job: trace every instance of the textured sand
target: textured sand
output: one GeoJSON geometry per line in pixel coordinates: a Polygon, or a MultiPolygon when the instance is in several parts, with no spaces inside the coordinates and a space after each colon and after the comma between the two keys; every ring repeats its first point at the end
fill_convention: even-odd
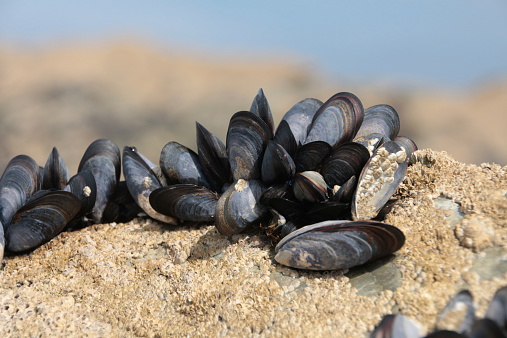
{"type": "Polygon", "coordinates": [[[385,220],[403,230],[407,238],[405,246],[393,257],[351,271],[307,272],[283,267],[273,261],[273,249],[266,237],[257,230],[228,239],[217,233],[213,226],[185,225],[177,228],[141,218],[127,224],[103,224],[65,233],[27,255],[5,257],[0,276],[0,336],[175,336],[198,335],[221,336],[361,336],[372,330],[385,313],[400,312],[419,321],[424,332],[433,326],[436,314],[456,291],[467,287],[473,293],[479,314],[483,313],[496,288],[507,284],[506,244],[507,228],[507,168],[494,164],[468,165],[455,161],[445,153],[424,150],[417,153],[419,162],[410,167],[407,177],[395,196],[393,205],[385,220]]]}

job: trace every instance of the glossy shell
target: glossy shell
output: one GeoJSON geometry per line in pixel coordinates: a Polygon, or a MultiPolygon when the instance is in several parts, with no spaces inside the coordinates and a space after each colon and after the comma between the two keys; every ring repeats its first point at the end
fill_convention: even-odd
{"type": "Polygon", "coordinates": [[[56,147],[54,147],[51,152],[44,167],[43,172],[43,178],[42,189],[62,189],[66,186],[70,176],[68,169],[58,151],[56,147]]]}
{"type": "Polygon", "coordinates": [[[171,184],[190,184],[206,186],[206,187],[211,188],[205,176],[203,167],[200,162],[199,157],[195,152],[177,142],[168,142],[162,149],[160,157],[160,168],[171,184]]]}

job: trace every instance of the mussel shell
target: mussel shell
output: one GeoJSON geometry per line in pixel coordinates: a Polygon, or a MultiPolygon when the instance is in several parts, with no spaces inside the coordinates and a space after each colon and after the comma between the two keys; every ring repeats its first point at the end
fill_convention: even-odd
{"type": "Polygon", "coordinates": [[[260,196],[262,195],[264,187],[259,181],[248,181],[240,179],[232,184],[221,196],[217,204],[215,214],[215,225],[221,234],[227,236],[231,236],[240,232],[252,226],[259,224],[263,218],[267,216],[268,212],[265,206],[259,203],[260,196]]]}
{"type": "Polygon", "coordinates": [[[76,217],[82,216],[90,212],[95,204],[96,200],[96,194],[97,188],[94,176],[89,170],[83,170],[69,179],[67,186],[62,190],[68,191],[72,193],[79,198],[82,204],[82,207],[79,213],[76,217]]]}
{"type": "Polygon", "coordinates": [[[151,205],[149,199],[150,194],[155,190],[160,188],[164,185],[161,181],[162,175],[158,167],[157,167],[138,152],[136,148],[125,146],[123,154],[123,166],[125,179],[129,192],[138,205],[151,217],[160,221],[163,222],[175,225],[177,224],[177,220],[164,214],[159,213],[154,210],[151,205]]]}
{"type": "Polygon", "coordinates": [[[103,223],[110,223],[114,222],[121,223],[126,223],[130,221],[139,215],[143,211],[134,200],[129,191],[127,185],[125,181],[120,181],[114,193],[109,200],[103,213],[103,223]]]}
{"type": "Polygon", "coordinates": [[[0,221],[0,264],[2,263],[5,247],[5,239],[3,225],[0,221]]]}
{"type": "Polygon", "coordinates": [[[214,219],[216,206],[218,199],[217,195],[205,187],[188,184],[179,184],[160,188],[152,192],[149,198],[150,204],[156,212],[182,220],[200,222],[212,222],[214,219]]]}
{"type": "Polygon", "coordinates": [[[44,167],[43,172],[43,176],[42,189],[56,189],[61,190],[66,186],[70,176],[69,171],[67,167],[59,153],[56,147],[54,147],[51,152],[44,167]]]}
{"type": "Polygon", "coordinates": [[[360,143],[371,150],[379,141],[384,140],[383,143],[394,139],[398,134],[400,127],[400,122],[398,114],[394,108],[385,104],[379,104],[381,105],[376,105],[369,108],[364,111],[364,120],[353,141],[360,143]]]}
{"type": "Polygon", "coordinates": [[[42,181],[40,175],[40,169],[36,162],[31,157],[24,155],[18,155],[9,162],[0,180],[0,223],[2,223],[4,228],[8,227],[14,214],[27,202],[31,195],[41,188],[42,181]]]}
{"type": "MultiPolygon", "coordinates": [[[[381,321],[370,335],[370,338],[382,338],[393,337],[391,338],[399,337],[399,338],[403,337],[407,338],[414,337],[420,337],[421,335],[420,329],[416,323],[409,318],[400,314],[394,315],[390,314],[384,316],[381,321]]],[[[452,338],[454,336],[444,336],[448,338],[452,338]]]]}
{"type": "Polygon", "coordinates": [[[352,217],[354,220],[365,219],[371,219],[377,216],[382,208],[395,192],[398,186],[404,178],[407,169],[406,152],[395,142],[389,141],[376,150],[365,166],[359,178],[357,188],[352,203],[352,217]]]}
{"type": "Polygon", "coordinates": [[[261,178],[261,162],[264,151],[271,134],[269,128],[263,120],[258,116],[250,112],[242,111],[233,115],[230,121],[227,134],[226,147],[233,179],[235,181],[240,179],[249,180],[256,180],[261,178]]]}
{"type": "Polygon", "coordinates": [[[204,170],[204,173],[212,189],[220,194],[231,179],[231,172],[226,147],[220,139],[210,132],[196,121],[197,148],[198,150],[198,156],[204,170]]]}
{"type": "Polygon", "coordinates": [[[326,221],[306,226],[291,233],[280,241],[275,249],[276,254],[275,259],[278,263],[295,268],[313,270],[327,270],[346,269],[369,262],[388,255],[398,250],[403,246],[405,238],[402,232],[394,226],[378,222],[368,221],[326,221]]]}
{"type": "Polygon", "coordinates": [[[270,138],[272,138],[274,134],[275,127],[274,126],[274,122],[270,107],[266,97],[261,87],[260,88],[252,103],[250,110],[253,113],[259,116],[266,124],[269,128],[270,132],[270,138]]]}
{"type": "Polygon", "coordinates": [[[293,189],[294,195],[296,199],[302,202],[306,202],[315,203],[324,201],[328,198],[327,185],[324,179],[320,173],[313,171],[304,171],[306,172],[297,173],[295,177],[293,189]]]}
{"type": "Polygon", "coordinates": [[[191,184],[205,186],[211,188],[210,184],[207,181],[204,173],[204,169],[199,159],[199,156],[192,150],[177,142],[168,142],[162,149],[160,157],[160,168],[169,180],[171,184],[191,184]]]}
{"type": "Polygon", "coordinates": [[[117,145],[111,141],[106,139],[98,139],[90,144],[82,158],[78,167],[78,172],[85,170],[91,171],[95,179],[97,188],[96,195],[96,201],[91,214],[92,219],[96,223],[102,222],[102,216],[105,208],[108,203],[110,198],[114,193],[119,180],[121,170],[120,151],[117,145]]]}
{"type": "Polygon", "coordinates": [[[449,300],[437,317],[435,326],[435,330],[450,330],[467,335],[470,335],[475,319],[475,310],[471,293],[467,290],[462,290],[449,300]]]}
{"type": "Polygon", "coordinates": [[[336,94],[323,104],[315,114],[306,139],[305,143],[317,141],[323,141],[327,143],[333,148],[344,142],[351,141],[357,131],[357,126],[361,124],[363,115],[361,102],[353,94],[344,92],[336,94]]]}
{"type": "Polygon", "coordinates": [[[417,146],[413,140],[405,136],[396,136],[394,140],[398,145],[406,151],[406,155],[408,161],[409,160],[414,152],[418,150],[417,146]]]}
{"type": "Polygon", "coordinates": [[[284,183],[295,174],[296,168],[295,164],[288,152],[279,144],[271,140],[269,140],[263,158],[261,168],[261,176],[264,183],[269,185],[279,183],[284,183]]]}
{"type": "Polygon", "coordinates": [[[78,197],[71,193],[66,191],[57,190],[41,194],[37,197],[33,199],[16,212],[12,219],[12,221],[6,232],[7,245],[6,250],[14,252],[22,252],[36,247],[50,240],[63,230],[68,223],[76,216],[81,209],[81,202],[78,197]]]}
{"type": "Polygon", "coordinates": [[[331,146],[327,143],[323,141],[316,141],[304,144],[298,148],[294,159],[296,166],[296,172],[310,171],[314,171],[318,169],[324,159],[330,154],[332,150],[331,146]]]}
{"type": "Polygon", "coordinates": [[[485,317],[495,322],[498,326],[504,330],[507,330],[507,287],[503,287],[498,289],[495,294],[491,302],[488,307],[485,317]]]}
{"type": "Polygon", "coordinates": [[[332,201],[347,203],[349,203],[352,201],[357,185],[357,180],[356,176],[352,176],[348,180],[335,191],[336,186],[333,187],[333,195],[332,193],[329,199],[332,201]]]}
{"type": "Polygon", "coordinates": [[[299,102],[295,105],[283,116],[282,121],[286,121],[290,128],[295,139],[297,145],[304,144],[308,131],[309,127],[311,124],[314,116],[323,103],[319,100],[311,98],[307,98],[299,102]]]}
{"type": "Polygon", "coordinates": [[[370,155],[367,149],[358,143],[350,142],[349,143],[345,143],[334,149],[328,158],[323,163],[320,172],[323,176],[327,184],[331,187],[343,185],[346,182],[353,176],[359,176],[363,168],[369,159],[370,155]]]}
{"type": "Polygon", "coordinates": [[[273,141],[283,147],[291,157],[294,157],[298,148],[298,144],[293,134],[287,121],[282,120],[279,124],[274,136],[273,141]]]}

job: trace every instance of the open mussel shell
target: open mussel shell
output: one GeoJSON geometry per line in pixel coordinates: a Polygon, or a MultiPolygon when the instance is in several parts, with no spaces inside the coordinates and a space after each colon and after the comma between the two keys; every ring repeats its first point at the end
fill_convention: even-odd
{"type": "Polygon", "coordinates": [[[327,270],[346,269],[372,261],[391,254],[400,249],[404,245],[405,237],[399,229],[391,225],[372,221],[326,221],[303,227],[289,234],[279,242],[275,249],[276,254],[275,259],[280,264],[295,268],[313,270],[327,270]]]}
{"type": "Polygon", "coordinates": [[[125,146],[123,154],[123,166],[126,183],[129,191],[135,201],[149,216],[162,222],[163,222],[175,225],[179,222],[172,217],[156,212],[152,207],[149,200],[150,194],[155,190],[160,188],[164,185],[165,181],[159,168],[152,163],[146,158],[139,153],[135,147],[131,147],[125,146]]]}
{"type": "Polygon", "coordinates": [[[43,172],[43,176],[42,189],[54,189],[61,190],[66,186],[70,176],[69,171],[67,167],[59,153],[56,147],[54,147],[51,152],[44,167],[43,172]]]}
{"type": "Polygon", "coordinates": [[[196,123],[197,147],[199,160],[203,166],[204,172],[212,190],[221,193],[224,189],[224,188],[231,179],[231,172],[226,147],[220,139],[210,132],[203,126],[197,122],[196,123]]]}
{"type": "Polygon", "coordinates": [[[352,203],[352,216],[354,220],[363,219],[371,219],[377,216],[381,209],[391,197],[400,183],[404,179],[407,168],[406,153],[396,142],[389,141],[376,150],[365,166],[359,178],[357,188],[352,203]]]}
{"type": "Polygon", "coordinates": [[[358,143],[348,142],[334,149],[328,158],[323,163],[320,172],[329,186],[333,187],[337,185],[340,186],[346,182],[353,176],[358,177],[370,157],[370,154],[366,148],[358,143]]]}
{"type": "Polygon", "coordinates": [[[0,223],[2,223],[4,228],[8,227],[14,214],[24,205],[33,194],[41,188],[41,182],[40,169],[36,162],[31,157],[24,155],[18,155],[9,162],[0,180],[0,223]]]}
{"type": "Polygon", "coordinates": [[[327,185],[324,179],[320,173],[313,171],[304,171],[306,172],[297,173],[294,180],[293,191],[295,198],[301,202],[306,202],[315,203],[324,201],[328,198],[327,185]]]}
{"type": "Polygon", "coordinates": [[[266,97],[261,87],[258,92],[253,101],[251,107],[249,111],[257,115],[265,122],[268,127],[270,131],[270,138],[273,137],[275,128],[274,123],[273,117],[266,97]]]}
{"type": "Polygon", "coordinates": [[[269,140],[263,158],[261,168],[261,176],[264,183],[269,185],[279,183],[284,183],[295,174],[296,168],[295,164],[290,155],[281,145],[271,140],[269,140]]]}
{"type": "Polygon", "coordinates": [[[314,116],[323,103],[319,100],[311,98],[307,98],[299,102],[295,105],[283,116],[282,121],[286,121],[291,130],[294,137],[297,145],[304,144],[307,136],[309,127],[311,124],[314,116]]]}
{"type": "Polygon", "coordinates": [[[360,143],[371,151],[380,143],[392,140],[397,136],[400,128],[400,122],[398,114],[394,108],[385,104],[379,104],[381,105],[376,105],[369,108],[364,111],[364,119],[360,128],[354,138],[354,142],[360,143]]]}
{"type": "Polygon", "coordinates": [[[82,206],[80,211],[76,217],[84,216],[90,212],[95,204],[96,200],[96,193],[97,189],[95,179],[92,173],[88,170],[83,170],[69,179],[67,186],[66,185],[63,190],[68,191],[74,194],[82,202],[82,206]]]}
{"type": "Polygon", "coordinates": [[[42,193],[32,199],[25,205],[13,216],[12,221],[6,232],[7,250],[13,252],[22,252],[36,247],[50,240],[63,230],[68,223],[76,216],[81,209],[82,204],[78,197],[67,191],[56,190],[42,193]]]}
{"type": "Polygon", "coordinates": [[[230,121],[227,134],[226,147],[233,179],[235,181],[240,179],[249,180],[261,179],[261,166],[262,156],[266,146],[271,137],[271,131],[264,121],[258,116],[250,112],[242,111],[233,115],[230,121]]]}
{"type": "Polygon", "coordinates": [[[170,186],[162,187],[152,192],[149,199],[151,205],[156,212],[185,221],[204,222],[212,222],[214,218],[218,198],[216,194],[205,187],[188,184],[178,184],[170,186]]]}
{"type": "Polygon", "coordinates": [[[204,169],[199,159],[199,156],[192,150],[177,142],[168,142],[162,149],[160,157],[160,168],[164,174],[169,180],[171,184],[191,184],[205,186],[211,188],[210,184],[207,181],[204,173],[204,169]]]}
{"type": "Polygon", "coordinates": [[[255,180],[251,181],[240,179],[232,184],[221,196],[217,204],[215,214],[215,225],[221,234],[227,236],[231,236],[240,232],[254,225],[258,225],[261,221],[268,213],[266,207],[259,203],[260,196],[262,195],[264,188],[260,182],[255,180]]]}
{"type": "Polygon", "coordinates": [[[351,141],[357,131],[358,126],[361,125],[363,114],[362,104],[358,98],[352,94],[344,92],[336,94],[323,104],[315,114],[306,139],[304,143],[309,143],[315,141],[323,141],[327,143],[333,148],[344,142],[351,141]]]}
{"type": "Polygon", "coordinates": [[[90,144],[82,158],[78,167],[78,172],[85,170],[91,171],[95,179],[97,188],[96,195],[96,201],[92,211],[91,217],[96,224],[102,222],[102,214],[111,196],[113,195],[119,180],[121,170],[120,151],[117,145],[111,141],[106,139],[98,139],[90,144]]]}

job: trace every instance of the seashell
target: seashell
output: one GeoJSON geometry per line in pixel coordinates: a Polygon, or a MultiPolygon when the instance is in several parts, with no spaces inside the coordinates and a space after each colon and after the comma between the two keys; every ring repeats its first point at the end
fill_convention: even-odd
{"type": "Polygon", "coordinates": [[[261,120],[258,116],[250,112],[243,111],[233,115],[230,121],[227,134],[226,146],[233,179],[235,181],[240,179],[249,180],[261,179],[261,164],[262,156],[268,141],[271,139],[271,133],[265,122],[261,120]]]}
{"type": "Polygon", "coordinates": [[[351,141],[361,124],[363,115],[363,110],[361,102],[353,94],[344,92],[336,94],[323,104],[315,114],[306,139],[305,143],[317,141],[323,141],[327,143],[333,148],[344,142],[351,141]]]}
{"type": "Polygon", "coordinates": [[[120,181],[118,184],[114,194],[110,197],[109,201],[104,210],[102,218],[104,223],[110,223],[114,222],[121,223],[125,223],[129,222],[144,211],[140,208],[131,195],[128,189],[126,181],[120,181]]]}
{"type": "Polygon", "coordinates": [[[467,290],[462,290],[449,300],[443,310],[438,315],[435,326],[435,331],[450,330],[461,334],[470,335],[475,319],[475,310],[471,293],[467,290]]]}
{"type": "Polygon", "coordinates": [[[377,216],[381,209],[391,197],[400,183],[404,179],[407,168],[406,153],[397,143],[390,141],[385,143],[374,152],[362,171],[358,181],[358,185],[352,203],[352,217],[354,220],[363,219],[371,219],[377,216]]]}
{"type": "Polygon", "coordinates": [[[196,121],[197,146],[199,159],[203,167],[205,176],[211,187],[211,189],[217,192],[222,192],[224,188],[231,180],[231,172],[226,147],[219,139],[196,121]]]}
{"type": "Polygon", "coordinates": [[[98,139],[90,144],[82,158],[78,167],[78,172],[85,170],[89,170],[94,176],[97,188],[96,195],[96,201],[91,214],[92,219],[96,223],[102,222],[102,216],[105,208],[108,203],[110,198],[114,193],[119,180],[121,170],[120,151],[117,145],[111,141],[106,139],[98,139]]]}
{"type": "Polygon", "coordinates": [[[82,204],[81,209],[76,218],[83,216],[89,213],[92,209],[95,204],[96,200],[96,193],[97,189],[95,179],[91,171],[87,170],[83,170],[69,179],[68,184],[62,190],[70,192],[73,194],[80,200],[82,204]]]}
{"type": "Polygon", "coordinates": [[[313,270],[327,270],[346,269],[375,260],[393,253],[403,246],[405,238],[402,232],[394,226],[378,222],[368,221],[326,221],[306,226],[291,233],[280,241],[275,249],[275,260],[280,264],[295,268],[313,270]]]}
{"type": "Polygon", "coordinates": [[[319,100],[311,98],[307,98],[299,102],[295,105],[284,115],[280,124],[285,120],[290,128],[295,139],[297,145],[304,144],[307,136],[309,127],[311,124],[314,116],[323,103],[319,100]]]}
{"type": "Polygon", "coordinates": [[[304,144],[298,148],[294,159],[296,166],[296,172],[313,171],[317,170],[320,165],[324,159],[330,154],[332,150],[331,146],[327,143],[323,141],[316,141],[304,144]]]}
{"type": "Polygon", "coordinates": [[[359,176],[363,168],[370,158],[370,154],[365,147],[357,143],[349,142],[350,143],[345,143],[334,149],[327,159],[324,160],[320,172],[327,184],[331,187],[343,185],[346,182],[353,176],[359,176]]]}
{"type": "Polygon", "coordinates": [[[48,158],[43,170],[43,174],[42,189],[56,189],[61,190],[66,186],[70,176],[69,171],[58,151],[56,147],[54,147],[51,152],[48,158]]]}
{"type": "Polygon", "coordinates": [[[2,223],[5,230],[10,225],[11,219],[18,209],[22,207],[34,193],[40,189],[42,181],[40,177],[40,170],[38,165],[31,157],[24,155],[18,155],[9,162],[0,180],[0,223],[2,223]]]}
{"type": "Polygon", "coordinates": [[[263,158],[261,168],[261,175],[263,182],[267,184],[284,183],[288,180],[295,174],[296,168],[295,164],[288,152],[279,144],[270,140],[267,145],[263,158]]]}
{"type": "Polygon", "coordinates": [[[149,202],[155,211],[161,214],[187,221],[204,222],[211,222],[214,220],[215,210],[218,199],[217,195],[208,189],[204,187],[188,184],[179,184],[160,188],[152,192],[149,198],[149,202]]]}
{"type": "Polygon", "coordinates": [[[162,222],[175,225],[178,224],[177,220],[164,214],[159,213],[154,210],[151,205],[149,199],[150,194],[155,190],[165,185],[165,179],[162,174],[159,167],[153,164],[133,147],[125,146],[123,153],[123,166],[126,183],[129,191],[134,200],[149,216],[162,222]]]}
{"type": "Polygon", "coordinates": [[[7,250],[13,252],[20,252],[32,249],[50,240],[63,230],[68,223],[76,216],[81,209],[82,204],[78,197],[71,193],[66,191],[57,190],[55,191],[45,191],[31,199],[29,202],[16,212],[12,219],[12,221],[6,232],[7,250]]]}
{"type": "Polygon", "coordinates": [[[352,201],[357,185],[357,180],[356,176],[352,176],[343,185],[339,186],[337,185],[333,186],[332,193],[329,199],[332,201],[348,203],[352,201]]]}
{"type": "Polygon", "coordinates": [[[307,171],[296,174],[293,189],[294,195],[296,199],[302,202],[307,202],[314,203],[323,201],[328,198],[327,189],[327,185],[324,179],[320,173],[313,171],[307,171]]]}
{"type": "Polygon", "coordinates": [[[298,146],[298,144],[293,134],[287,121],[282,120],[279,125],[272,140],[284,148],[291,157],[295,156],[298,146]]]}
{"type": "Polygon", "coordinates": [[[268,212],[265,206],[259,203],[259,200],[264,188],[260,182],[255,180],[249,181],[239,179],[228,188],[222,195],[218,201],[215,213],[215,225],[221,234],[227,236],[231,236],[240,232],[252,226],[259,224],[263,218],[267,216],[268,212]]]}
{"type": "Polygon", "coordinates": [[[507,329],[507,287],[503,287],[498,289],[495,294],[485,314],[485,318],[489,319],[495,323],[500,328],[505,332],[507,329]]]}
{"type": "Polygon", "coordinates": [[[162,149],[160,157],[160,168],[164,174],[172,184],[191,184],[205,186],[210,189],[211,187],[207,181],[204,173],[204,169],[199,159],[199,156],[192,150],[177,142],[168,142],[162,149]]]}
{"type": "Polygon", "coordinates": [[[400,122],[398,114],[394,108],[385,104],[381,104],[369,108],[364,111],[364,120],[353,141],[361,144],[366,147],[371,153],[379,145],[384,142],[394,140],[398,133],[400,128],[400,122]]]}
{"type": "Polygon", "coordinates": [[[407,159],[408,161],[411,158],[413,153],[419,149],[413,140],[407,137],[403,136],[397,136],[394,140],[401,148],[405,150],[407,159]]]}
{"type": "Polygon", "coordinates": [[[421,329],[419,325],[409,318],[400,314],[393,315],[385,315],[382,320],[377,326],[371,334],[369,338],[398,337],[404,337],[408,338],[415,337],[421,337],[421,329]]]}
{"type": "Polygon", "coordinates": [[[274,134],[274,130],[275,130],[273,117],[266,97],[261,87],[260,88],[251,105],[250,111],[261,118],[265,122],[268,127],[270,131],[270,138],[272,138],[274,134]]]}

